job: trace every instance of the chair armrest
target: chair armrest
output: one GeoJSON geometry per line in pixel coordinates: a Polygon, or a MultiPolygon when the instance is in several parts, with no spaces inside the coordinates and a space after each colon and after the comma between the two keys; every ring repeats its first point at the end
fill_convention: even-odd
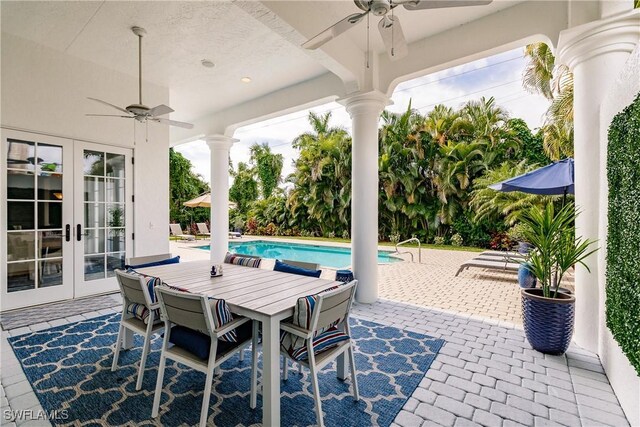
{"type": "Polygon", "coordinates": [[[231,331],[241,325],[251,320],[252,319],[250,319],[246,317],[239,317],[235,318],[230,322],[217,329],[214,330],[215,334],[219,336],[223,335],[231,331]]]}
{"type": "Polygon", "coordinates": [[[280,326],[281,330],[291,333],[302,338],[307,339],[311,338],[313,334],[312,332],[300,327],[295,325],[291,323],[281,323],[280,326]]]}

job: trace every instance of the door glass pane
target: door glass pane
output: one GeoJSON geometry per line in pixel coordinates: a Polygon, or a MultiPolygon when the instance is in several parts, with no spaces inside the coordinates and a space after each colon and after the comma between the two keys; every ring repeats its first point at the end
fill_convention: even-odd
{"type": "Polygon", "coordinates": [[[39,257],[42,258],[61,257],[63,248],[63,230],[53,230],[49,231],[38,231],[39,249],[39,257]]]}
{"type": "Polygon", "coordinates": [[[41,172],[62,172],[62,154],[63,150],[61,146],[51,145],[39,143],[37,146],[38,162],[41,172]]]}
{"type": "Polygon", "coordinates": [[[62,174],[57,174],[43,173],[38,176],[38,200],[54,200],[58,201],[62,200],[62,174]]]}
{"type": "Polygon", "coordinates": [[[41,229],[62,228],[62,202],[38,202],[38,228],[41,229]]]}
{"type": "Polygon", "coordinates": [[[125,211],[125,204],[107,204],[107,227],[117,228],[124,227],[125,223],[125,217],[124,219],[125,211]]]}
{"type": "Polygon", "coordinates": [[[84,261],[84,275],[85,281],[87,281],[105,278],[105,255],[94,255],[92,256],[85,256],[84,261]]]}
{"type": "Polygon", "coordinates": [[[121,179],[107,179],[106,183],[107,201],[110,202],[124,203],[125,191],[125,181],[121,179]]]}
{"type": "Polygon", "coordinates": [[[7,199],[28,199],[33,200],[35,197],[34,190],[35,176],[32,172],[13,170],[7,170],[7,199]]]}
{"type": "Polygon", "coordinates": [[[7,204],[7,231],[16,230],[33,230],[35,227],[35,202],[13,202],[9,201],[7,204]]]}
{"type": "Polygon", "coordinates": [[[105,199],[105,195],[104,178],[88,177],[84,177],[84,200],[87,201],[103,202],[105,199]]]}
{"type": "Polygon", "coordinates": [[[107,257],[107,277],[111,277],[115,276],[114,269],[123,269],[125,262],[125,255],[123,251],[122,253],[108,254],[107,257]]]}
{"type": "Polygon", "coordinates": [[[7,290],[9,293],[19,291],[33,289],[35,288],[35,261],[29,261],[29,262],[7,263],[7,290]]]}
{"type": "Polygon", "coordinates": [[[91,254],[104,253],[105,243],[105,229],[86,229],[84,235],[84,250],[85,254],[91,254]]]}
{"type": "Polygon", "coordinates": [[[14,261],[35,259],[35,235],[33,231],[25,232],[18,232],[12,231],[7,233],[7,261],[14,261]]]}
{"type": "Polygon", "coordinates": [[[83,169],[84,175],[105,176],[104,167],[104,152],[99,152],[84,150],[83,169]]]}
{"type": "Polygon", "coordinates": [[[33,142],[8,139],[7,142],[7,168],[29,170],[33,171],[35,168],[35,164],[34,160],[35,156],[35,143],[33,142]]]}
{"type": "Polygon", "coordinates": [[[125,176],[125,155],[107,153],[106,176],[124,178],[125,176]]]}
{"type": "Polygon", "coordinates": [[[84,227],[87,228],[92,228],[105,227],[105,204],[84,203],[85,216],[84,227]]]}
{"type": "Polygon", "coordinates": [[[119,229],[108,229],[107,238],[107,252],[120,252],[125,250],[125,231],[123,227],[119,229]]]}
{"type": "Polygon", "coordinates": [[[46,287],[57,286],[62,284],[62,258],[57,258],[55,259],[44,259],[39,262],[39,287],[46,287]]]}

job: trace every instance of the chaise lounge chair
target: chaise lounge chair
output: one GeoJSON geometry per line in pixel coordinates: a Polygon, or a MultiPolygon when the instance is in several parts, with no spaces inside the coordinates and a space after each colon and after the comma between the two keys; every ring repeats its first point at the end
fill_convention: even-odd
{"type": "Polygon", "coordinates": [[[465,262],[461,264],[458,270],[455,275],[456,277],[464,270],[472,267],[479,268],[512,272],[518,272],[520,265],[519,263],[504,261],[497,258],[495,260],[484,258],[478,257],[465,262]]]}
{"type": "Polygon", "coordinates": [[[169,224],[170,230],[170,234],[181,239],[182,240],[186,240],[190,241],[195,240],[195,236],[187,234],[185,234],[181,228],[181,224],[169,224]]]}
{"type": "MultiPolygon", "coordinates": [[[[197,223],[198,231],[199,235],[209,236],[211,235],[206,223],[197,223]]],[[[242,235],[241,233],[229,231],[228,234],[230,238],[234,238],[237,237],[241,239],[242,235]]]]}

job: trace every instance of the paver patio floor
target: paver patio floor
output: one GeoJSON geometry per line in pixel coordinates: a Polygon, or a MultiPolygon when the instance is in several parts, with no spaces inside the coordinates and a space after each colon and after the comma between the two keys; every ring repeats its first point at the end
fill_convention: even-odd
{"type": "MultiPolygon", "coordinates": [[[[459,278],[452,278],[458,265],[474,253],[442,251],[423,252],[423,264],[399,263],[380,267],[380,287],[383,298],[373,304],[354,304],[353,316],[441,338],[447,341],[423,380],[395,419],[394,426],[408,427],[437,425],[532,426],[629,426],[597,356],[573,345],[564,356],[543,355],[531,349],[520,326],[509,321],[519,321],[519,299],[513,275],[487,274],[479,270],[462,273],[459,278]],[[490,300],[509,300],[503,311],[491,312],[498,304],[490,305],[490,300]]],[[[3,418],[7,410],[37,410],[41,407],[7,341],[7,337],[118,311],[117,307],[2,332],[1,407],[3,418]]],[[[43,421],[29,422],[22,420],[17,425],[43,425],[43,421]]],[[[11,425],[6,418],[1,423],[11,425]]]]}

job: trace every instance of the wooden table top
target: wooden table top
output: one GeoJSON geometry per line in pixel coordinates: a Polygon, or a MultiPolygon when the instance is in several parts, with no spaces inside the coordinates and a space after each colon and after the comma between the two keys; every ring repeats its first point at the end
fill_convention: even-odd
{"type": "Polygon", "coordinates": [[[243,312],[247,310],[263,315],[270,316],[281,314],[290,315],[299,297],[314,294],[339,283],[329,280],[230,264],[223,264],[223,276],[210,278],[211,261],[203,260],[137,269],[140,273],[158,277],[166,284],[189,292],[202,294],[212,297],[226,300],[232,312],[243,312]]]}

